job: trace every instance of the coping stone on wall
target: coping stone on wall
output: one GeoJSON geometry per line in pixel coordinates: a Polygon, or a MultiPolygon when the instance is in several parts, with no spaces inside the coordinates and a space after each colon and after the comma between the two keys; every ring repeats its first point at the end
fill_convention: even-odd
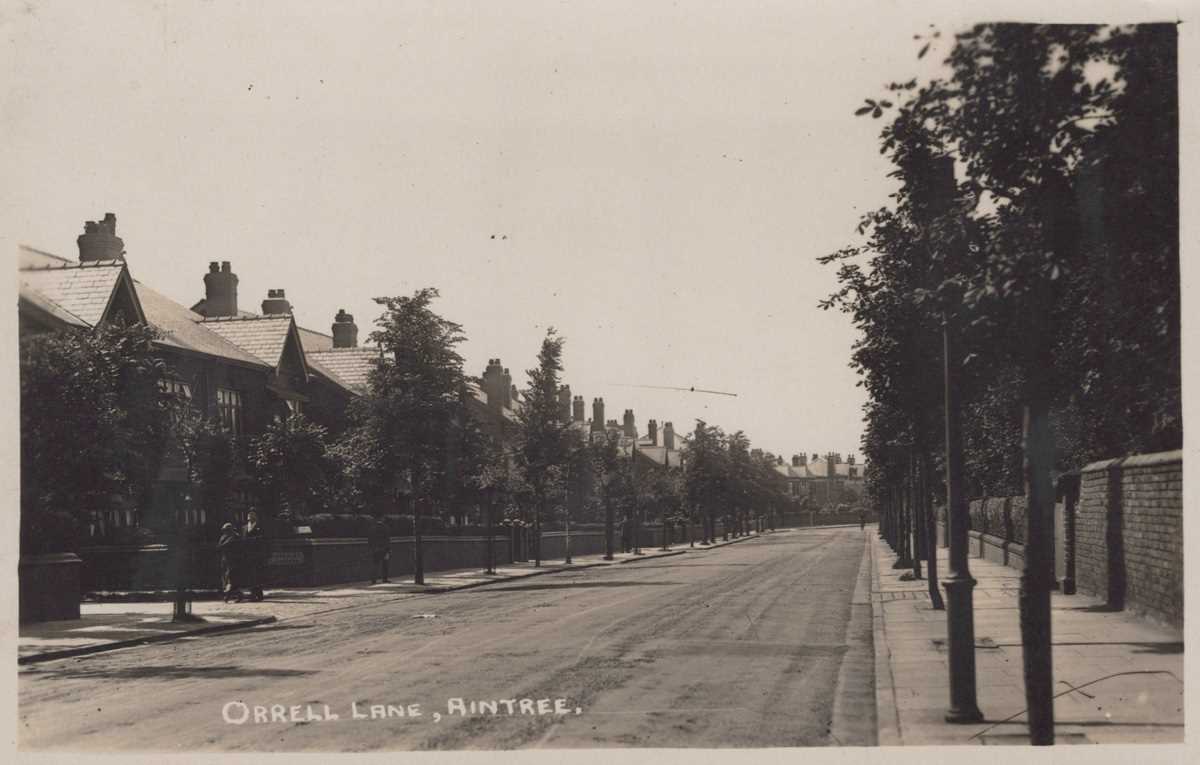
{"type": "Polygon", "coordinates": [[[1086,465],[1080,472],[1084,473],[1101,471],[1118,466],[1126,468],[1137,467],[1146,467],[1183,461],[1183,450],[1173,450],[1169,451],[1130,456],[1099,461],[1086,465]]]}

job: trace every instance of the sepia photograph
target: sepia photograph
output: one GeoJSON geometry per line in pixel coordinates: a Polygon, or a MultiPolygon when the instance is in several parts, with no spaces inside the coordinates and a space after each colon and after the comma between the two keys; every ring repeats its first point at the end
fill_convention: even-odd
{"type": "Polygon", "coordinates": [[[244,2],[232,0],[0,2],[9,73],[3,94],[4,234],[12,247],[6,476],[11,599],[13,745],[21,756],[187,754],[497,752],[501,761],[561,750],[547,762],[677,750],[677,758],[817,757],[817,748],[857,748],[862,759],[985,746],[1139,745],[1088,752],[1185,763],[1184,495],[1185,319],[1181,248],[1181,166],[1199,138],[1180,102],[1197,56],[1186,7],[1157,2],[1077,5],[1060,17],[1035,4],[866,2],[244,2]]]}

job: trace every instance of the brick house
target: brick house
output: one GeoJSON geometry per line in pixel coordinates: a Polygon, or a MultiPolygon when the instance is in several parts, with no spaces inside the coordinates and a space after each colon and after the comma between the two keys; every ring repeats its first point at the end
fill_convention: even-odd
{"type": "MultiPolygon", "coordinates": [[[[88,222],[78,240],[79,260],[74,261],[29,247],[19,248],[19,330],[21,335],[69,328],[89,330],[121,317],[153,326],[160,333],[156,345],[171,371],[163,386],[189,399],[202,415],[216,421],[224,430],[239,435],[261,434],[271,421],[300,411],[334,431],[341,426],[345,405],[356,389],[340,364],[310,360],[305,350],[306,338],[321,346],[324,335],[298,327],[281,290],[270,290],[261,315],[238,310],[236,277],[229,262],[211,263],[203,276],[206,298],[190,309],[132,278],[122,239],[116,235],[116,216],[109,212],[102,221],[88,222]]],[[[224,519],[208,518],[191,496],[191,484],[182,454],[168,454],[155,480],[149,507],[105,509],[97,513],[91,529],[94,536],[105,537],[118,529],[140,526],[168,528],[181,524],[211,526],[224,519]]],[[[231,498],[226,517],[242,519],[250,501],[243,493],[231,498]]],[[[346,356],[372,357],[377,351],[350,348],[346,356]]],[[[317,351],[316,358],[335,352],[332,336],[327,351],[317,351]]],[[[335,318],[334,336],[347,336],[335,318]]]]}
{"type": "Polygon", "coordinates": [[[851,496],[862,497],[865,486],[865,465],[856,463],[855,455],[851,455],[846,459],[839,453],[830,452],[822,459],[816,452],[810,457],[805,454],[792,455],[791,464],[776,464],[775,471],[786,480],[788,495],[798,500],[809,499],[819,507],[834,506],[851,496]]]}

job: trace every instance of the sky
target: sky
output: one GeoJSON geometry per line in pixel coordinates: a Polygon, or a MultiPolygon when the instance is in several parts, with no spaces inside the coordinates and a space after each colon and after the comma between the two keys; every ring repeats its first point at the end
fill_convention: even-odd
{"type": "Polygon", "coordinates": [[[364,339],[380,310],[371,298],[435,286],[442,292],[435,309],[465,327],[466,372],[477,375],[498,356],[521,386],[549,326],[565,337],[565,381],[588,402],[603,396],[609,419],[632,407],[641,431],[651,417],[689,431],[697,418],[748,434],[754,445],[781,455],[858,451],[864,394],[849,363],[855,332],[847,316],[816,305],[836,288],[835,268],[815,260],[854,241],[858,216],[887,202],[889,166],[878,151],[881,122],[852,116],[865,97],[883,96],[883,84],[928,72],[940,49],[918,63],[914,38],[934,22],[952,31],[980,15],[951,4],[881,3],[473,3],[444,2],[274,3],[199,2],[13,3],[1,18],[10,83],[3,90],[6,234],[28,245],[73,258],[84,222],[115,212],[133,276],[186,305],[201,298],[208,261],[232,261],[241,307],[255,311],[270,288],[285,288],[299,324],[326,332],[338,308],[354,313],[364,339]],[[734,397],[633,386],[719,389],[734,397]]]}

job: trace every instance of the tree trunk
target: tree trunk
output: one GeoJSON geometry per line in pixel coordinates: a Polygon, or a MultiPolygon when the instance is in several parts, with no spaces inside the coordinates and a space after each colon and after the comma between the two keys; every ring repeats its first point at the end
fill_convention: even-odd
{"type": "Polygon", "coordinates": [[[607,495],[604,497],[605,513],[605,551],[604,560],[614,560],[614,509],[610,499],[607,495]]]}
{"type": "Polygon", "coordinates": [[[419,585],[425,584],[424,578],[423,561],[423,545],[421,525],[421,513],[422,501],[414,501],[413,505],[414,509],[414,582],[419,585]]]}
{"type": "Polygon", "coordinates": [[[1030,741],[1034,745],[1052,745],[1054,741],[1053,679],[1050,600],[1054,577],[1052,544],[1054,493],[1051,477],[1054,445],[1049,423],[1049,405],[1039,389],[1029,399],[1024,411],[1024,472],[1027,503],[1027,532],[1024,568],[1021,578],[1019,602],[1030,741]]]}
{"type": "Polygon", "coordinates": [[[487,545],[486,574],[495,574],[495,549],[493,519],[494,513],[494,499],[489,495],[485,511],[486,515],[485,521],[486,525],[487,545]]]}
{"type": "Polygon", "coordinates": [[[540,567],[541,559],[541,520],[544,500],[542,492],[539,491],[537,501],[535,505],[533,540],[533,546],[534,564],[535,568],[540,567]]]}

